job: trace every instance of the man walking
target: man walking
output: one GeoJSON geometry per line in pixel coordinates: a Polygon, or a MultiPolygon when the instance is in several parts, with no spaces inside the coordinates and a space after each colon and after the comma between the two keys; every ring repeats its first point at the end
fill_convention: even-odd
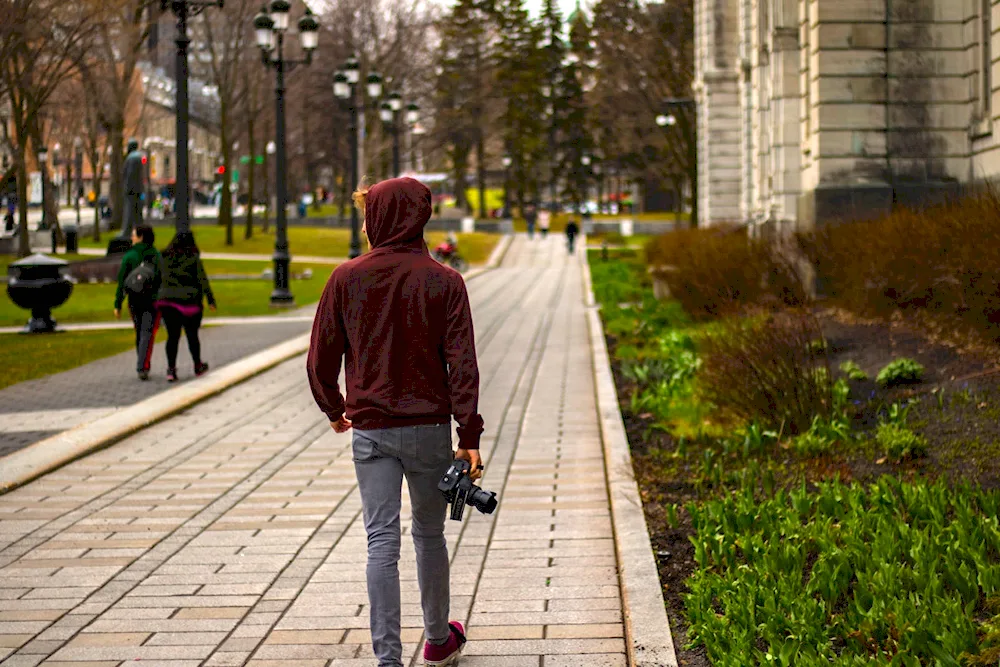
{"type": "Polygon", "coordinates": [[[412,529],[425,631],[424,665],[438,667],[457,664],[465,641],[463,625],[448,621],[450,594],[448,553],[444,535],[447,501],[436,485],[455,457],[470,462],[473,480],[481,476],[483,469],[478,449],[484,421],[478,412],[479,377],[470,304],[464,281],[458,272],[433,260],[422,237],[432,211],[430,190],[412,178],[397,178],[355,192],[355,203],[363,209],[370,252],[336,267],[327,284],[317,310],[307,362],[308,377],[315,400],[338,434],[353,428],[353,455],[368,539],[367,579],[373,649],[381,667],[403,667],[399,578],[401,486],[405,476],[412,506],[412,529]],[[450,426],[452,415],[457,422],[458,452],[452,452],[450,426]],[[338,381],[344,357],[346,402],[338,381]]]}

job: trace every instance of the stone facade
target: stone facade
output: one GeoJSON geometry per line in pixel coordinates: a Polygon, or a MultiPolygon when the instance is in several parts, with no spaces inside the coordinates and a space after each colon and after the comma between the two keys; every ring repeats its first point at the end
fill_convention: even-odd
{"type": "Polygon", "coordinates": [[[894,202],[913,203],[952,194],[967,185],[1000,176],[1000,136],[993,131],[1000,114],[1000,32],[1000,0],[696,0],[696,95],[699,117],[699,159],[702,188],[701,225],[731,221],[788,229],[888,210],[894,202]]]}

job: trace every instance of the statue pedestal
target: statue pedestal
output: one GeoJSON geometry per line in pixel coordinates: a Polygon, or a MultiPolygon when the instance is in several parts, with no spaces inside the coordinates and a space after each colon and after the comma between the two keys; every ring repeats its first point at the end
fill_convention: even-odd
{"type": "Polygon", "coordinates": [[[116,236],[110,240],[107,251],[107,255],[123,254],[131,248],[132,242],[130,238],[120,236],[116,236]]]}

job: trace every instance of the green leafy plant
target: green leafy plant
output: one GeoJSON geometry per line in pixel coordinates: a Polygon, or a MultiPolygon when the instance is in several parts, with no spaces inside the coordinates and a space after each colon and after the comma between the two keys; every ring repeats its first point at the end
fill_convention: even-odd
{"type": "Polygon", "coordinates": [[[868,375],[860,367],[856,362],[850,360],[843,362],[840,366],[840,371],[846,375],[850,381],[864,381],[868,379],[868,375]]]}
{"type": "Polygon", "coordinates": [[[695,532],[691,539],[697,568],[689,581],[685,602],[691,642],[704,647],[710,663],[716,667],[854,665],[898,666],[957,665],[962,654],[978,654],[980,637],[990,635],[977,610],[1000,591],[1000,564],[994,555],[1000,551],[1000,491],[950,487],[945,483],[908,483],[884,476],[871,486],[822,483],[815,489],[778,489],[773,496],[759,497],[755,481],[717,500],[686,506],[695,532]]]}
{"type": "Polygon", "coordinates": [[[921,381],[925,370],[921,364],[914,360],[907,358],[902,358],[892,361],[880,370],[876,378],[876,382],[883,387],[891,387],[900,385],[917,383],[921,381]]]}
{"type": "Polygon", "coordinates": [[[889,460],[896,463],[927,456],[927,442],[926,438],[899,424],[883,422],[878,427],[876,433],[876,441],[889,460]]]}

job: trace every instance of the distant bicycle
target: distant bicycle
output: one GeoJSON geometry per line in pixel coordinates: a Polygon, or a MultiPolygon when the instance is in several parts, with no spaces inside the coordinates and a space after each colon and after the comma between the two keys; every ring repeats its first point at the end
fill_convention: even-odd
{"type": "Polygon", "coordinates": [[[457,240],[450,236],[449,239],[436,247],[432,253],[433,258],[443,264],[450,266],[461,273],[464,273],[468,269],[468,264],[460,255],[458,251],[457,240]]]}

